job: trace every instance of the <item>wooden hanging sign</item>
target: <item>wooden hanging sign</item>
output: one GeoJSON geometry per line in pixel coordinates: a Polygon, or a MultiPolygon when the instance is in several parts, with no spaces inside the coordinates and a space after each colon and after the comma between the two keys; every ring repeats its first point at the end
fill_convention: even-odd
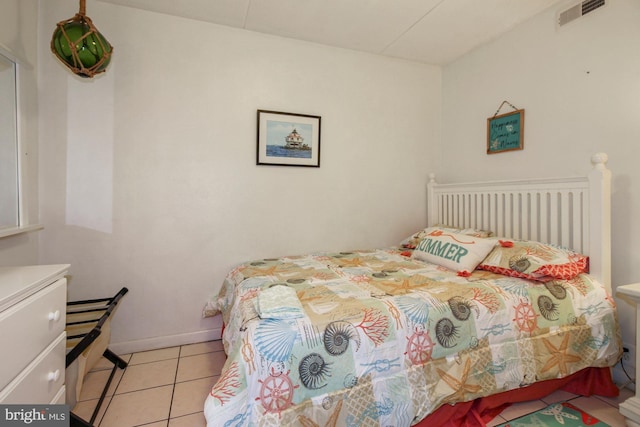
{"type": "Polygon", "coordinates": [[[510,104],[516,111],[497,116],[499,109],[493,117],[487,119],[487,154],[491,154],[508,151],[519,150],[523,150],[524,138],[524,109],[517,109],[510,104]]]}

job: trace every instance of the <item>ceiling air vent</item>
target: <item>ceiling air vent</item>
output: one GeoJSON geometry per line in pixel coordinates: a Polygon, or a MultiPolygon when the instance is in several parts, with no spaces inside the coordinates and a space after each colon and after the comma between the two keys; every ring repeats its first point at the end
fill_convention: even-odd
{"type": "Polygon", "coordinates": [[[585,0],[561,12],[558,16],[558,25],[562,26],[591,12],[605,5],[609,0],[585,0]]]}

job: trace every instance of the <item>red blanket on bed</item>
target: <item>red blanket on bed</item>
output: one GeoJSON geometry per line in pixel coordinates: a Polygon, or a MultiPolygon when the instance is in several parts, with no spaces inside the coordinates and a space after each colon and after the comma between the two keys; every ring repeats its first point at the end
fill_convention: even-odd
{"type": "Polygon", "coordinates": [[[556,390],[561,389],[575,394],[587,396],[595,394],[602,396],[615,397],[620,393],[611,376],[610,368],[587,368],[572,375],[559,379],[549,380],[518,389],[454,405],[444,405],[415,426],[422,427],[483,427],[509,405],[513,403],[539,399],[556,390]]]}

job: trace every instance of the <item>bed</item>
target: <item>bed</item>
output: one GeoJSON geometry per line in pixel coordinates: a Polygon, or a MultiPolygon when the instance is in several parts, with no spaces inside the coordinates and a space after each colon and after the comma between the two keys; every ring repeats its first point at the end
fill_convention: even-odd
{"type": "Polygon", "coordinates": [[[606,167],[606,154],[592,156],[593,168],[587,177],[464,184],[438,184],[432,175],[428,184],[428,227],[415,233],[395,248],[310,254],[252,261],[237,266],[229,273],[218,296],[208,303],[209,312],[221,311],[225,327],[222,340],[228,357],[220,376],[204,402],[208,426],[336,426],[483,425],[511,402],[539,398],[559,388],[582,394],[617,395],[609,370],[622,356],[620,333],[610,285],[610,173],[606,167]]]}

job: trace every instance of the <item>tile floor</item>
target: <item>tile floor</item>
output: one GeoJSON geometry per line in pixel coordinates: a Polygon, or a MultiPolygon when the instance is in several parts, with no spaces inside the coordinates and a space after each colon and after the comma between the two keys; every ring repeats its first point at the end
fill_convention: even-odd
{"type": "MultiPolygon", "coordinates": [[[[142,352],[121,356],[129,364],[125,371],[118,369],[94,425],[98,427],[131,427],[135,426],[158,427],[204,427],[206,423],[203,413],[204,400],[213,385],[217,380],[226,357],[220,340],[202,343],[142,352]]],[[[107,381],[113,365],[104,359],[86,375],[79,402],[72,411],[85,420],[89,420],[107,381]]]]}
{"type": "MultiPolygon", "coordinates": [[[[118,370],[95,422],[95,427],[199,427],[207,425],[203,414],[203,402],[212,385],[217,381],[226,358],[220,340],[136,353],[122,356],[129,364],[125,371],[118,370]]],[[[618,404],[632,395],[632,391],[624,388],[616,399],[577,396],[560,390],[541,400],[520,403],[509,406],[488,425],[494,426],[543,408],[552,403],[567,401],[614,427],[625,427],[624,418],[618,413],[618,404]]],[[[73,411],[88,421],[109,376],[111,364],[105,360],[99,364],[86,376],[80,399],[73,411]]]]}

